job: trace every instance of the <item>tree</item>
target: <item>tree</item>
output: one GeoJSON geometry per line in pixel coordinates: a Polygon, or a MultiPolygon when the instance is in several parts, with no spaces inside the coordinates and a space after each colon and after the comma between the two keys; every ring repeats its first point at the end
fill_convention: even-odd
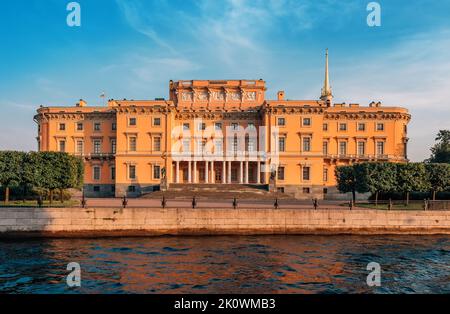
{"type": "Polygon", "coordinates": [[[426,171],[425,167],[423,163],[408,163],[404,164],[397,164],[397,181],[396,188],[397,190],[406,194],[406,201],[405,206],[409,205],[409,193],[413,191],[420,192],[429,190],[429,184],[426,175],[426,171]]]}
{"type": "Polygon", "coordinates": [[[342,193],[345,193],[352,192],[352,199],[354,203],[356,200],[356,191],[357,185],[356,181],[355,170],[353,166],[338,166],[335,170],[335,174],[337,181],[337,186],[338,190],[342,193]]]}
{"type": "Polygon", "coordinates": [[[0,154],[0,183],[5,190],[5,195],[4,200],[6,205],[9,201],[9,196],[10,188],[16,186],[20,184],[20,169],[24,153],[11,151],[2,151],[0,154]]]}
{"type": "Polygon", "coordinates": [[[435,200],[436,196],[436,192],[444,191],[450,189],[450,164],[440,163],[442,164],[428,163],[425,166],[427,175],[427,179],[432,192],[432,199],[435,200]]]}
{"type": "Polygon", "coordinates": [[[54,203],[53,202],[53,191],[59,188],[60,185],[58,181],[61,179],[60,171],[59,170],[61,166],[60,161],[60,157],[58,156],[62,153],[54,152],[41,152],[40,154],[41,168],[42,166],[41,173],[41,186],[49,191],[49,196],[50,204],[54,203]]]}
{"type": "Polygon", "coordinates": [[[450,130],[440,130],[435,140],[437,142],[431,149],[432,154],[431,156],[427,161],[427,162],[432,163],[450,163],[450,130]]]}
{"type": "Polygon", "coordinates": [[[354,165],[355,171],[355,175],[357,179],[356,186],[356,190],[361,193],[369,192],[375,195],[375,204],[378,205],[378,196],[380,192],[390,192],[395,190],[396,184],[396,172],[397,168],[395,164],[391,163],[363,163],[354,165]]]}

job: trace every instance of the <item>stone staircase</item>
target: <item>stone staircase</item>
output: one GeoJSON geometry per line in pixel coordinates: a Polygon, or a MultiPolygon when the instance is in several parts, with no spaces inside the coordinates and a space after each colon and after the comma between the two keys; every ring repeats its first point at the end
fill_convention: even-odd
{"type": "Polygon", "coordinates": [[[246,184],[170,184],[169,191],[157,191],[143,195],[141,198],[160,199],[163,195],[169,199],[190,199],[194,196],[199,199],[214,199],[218,200],[223,199],[231,199],[235,197],[241,199],[250,199],[254,200],[261,199],[272,199],[276,198],[283,199],[290,199],[290,196],[282,193],[274,192],[268,192],[268,185],[246,184]]]}

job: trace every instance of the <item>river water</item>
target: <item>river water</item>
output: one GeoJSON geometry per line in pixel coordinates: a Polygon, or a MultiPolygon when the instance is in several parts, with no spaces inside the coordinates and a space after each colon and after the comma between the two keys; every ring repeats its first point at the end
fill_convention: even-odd
{"type": "Polygon", "coordinates": [[[221,293],[450,293],[450,236],[232,236],[184,237],[64,239],[0,240],[0,293],[221,293]],[[81,268],[81,287],[71,288],[66,285],[66,277],[70,272],[65,269],[70,262],[78,262],[81,268]],[[370,261],[381,265],[381,287],[368,287],[366,277],[371,272],[365,269],[370,261]]]}

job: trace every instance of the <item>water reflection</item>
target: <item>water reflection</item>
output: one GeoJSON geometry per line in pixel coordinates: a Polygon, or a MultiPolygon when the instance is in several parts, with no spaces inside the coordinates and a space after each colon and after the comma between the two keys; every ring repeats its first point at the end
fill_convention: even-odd
{"type": "Polygon", "coordinates": [[[223,236],[219,237],[170,237],[82,239],[60,239],[0,241],[0,292],[7,293],[250,293],[421,293],[450,293],[450,238],[437,236],[418,237],[400,236],[367,237],[362,236],[223,236]],[[66,267],[69,262],[79,262],[82,269],[82,288],[68,288],[65,283],[66,267]],[[373,288],[366,286],[366,265],[370,262],[378,262],[382,268],[382,287],[373,288]]]}

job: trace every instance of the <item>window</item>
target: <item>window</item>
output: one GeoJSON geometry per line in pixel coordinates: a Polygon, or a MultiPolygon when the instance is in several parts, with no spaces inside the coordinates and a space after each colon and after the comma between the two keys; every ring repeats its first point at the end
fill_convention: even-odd
{"type": "Polygon", "coordinates": [[[206,128],[206,123],[199,123],[198,126],[198,130],[200,131],[204,131],[206,128]]]}
{"type": "Polygon", "coordinates": [[[278,118],[278,126],[285,126],[285,118],[278,118]]]}
{"type": "Polygon", "coordinates": [[[183,152],[186,153],[190,153],[190,139],[183,139],[183,152]]]}
{"type": "Polygon", "coordinates": [[[188,123],[183,123],[183,131],[188,131],[190,128],[190,124],[188,123]]]}
{"type": "Polygon", "coordinates": [[[129,138],[129,151],[135,152],[137,147],[136,148],[137,144],[136,138],[137,137],[133,136],[129,138]]]}
{"type": "Polygon", "coordinates": [[[136,191],[136,187],[134,186],[129,186],[128,188],[128,192],[133,193],[137,192],[136,191]]]}
{"type": "Polygon", "coordinates": [[[232,126],[232,130],[237,130],[238,128],[238,123],[232,123],[231,126],[232,126]]]}
{"type": "Polygon", "coordinates": [[[303,126],[311,126],[311,118],[303,118],[303,126]]]}
{"type": "Polygon", "coordinates": [[[286,138],[284,137],[279,137],[279,151],[281,152],[285,152],[285,142],[286,138]]]}
{"type": "Polygon", "coordinates": [[[64,140],[60,140],[59,143],[59,151],[61,152],[65,152],[66,150],[66,141],[64,140]]]}
{"type": "Polygon", "coordinates": [[[110,168],[111,178],[111,180],[115,180],[116,176],[116,174],[115,167],[114,166],[110,168]]]}
{"type": "Polygon", "coordinates": [[[111,142],[111,150],[112,154],[116,154],[116,139],[112,139],[111,142]]]}
{"type": "Polygon", "coordinates": [[[376,130],[379,131],[384,131],[384,124],[382,123],[377,123],[376,130]]]}
{"type": "Polygon", "coordinates": [[[93,186],[93,191],[96,192],[100,192],[100,186],[93,186]]]}
{"type": "Polygon", "coordinates": [[[238,138],[235,136],[233,139],[233,152],[236,153],[238,149],[238,138]]]}
{"type": "Polygon", "coordinates": [[[117,124],[114,122],[112,122],[111,127],[111,128],[114,132],[117,128],[117,124]]]}
{"type": "Polygon", "coordinates": [[[134,165],[129,165],[128,173],[129,175],[129,179],[131,180],[135,180],[136,178],[136,166],[134,165]]]}
{"type": "Polygon", "coordinates": [[[302,177],[304,181],[309,181],[310,179],[310,168],[309,166],[305,166],[304,168],[303,166],[302,173],[302,177]]]}
{"type": "Polygon", "coordinates": [[[277,178],[279,180],[284,180],[285,178],[285,168],[283,167],[278,167],[277,178]]]}
{"type": "Polygon", "coordinates": [[[158,152],[161,151],[161,137],[154,137],[154,144],[153,142],[154,146],[154,151],[158,152]]]}
{"type": "Polygon", "coordinates": [[[215,130],[218,131],[222,130],[222,123],[215,123],[215,130]]]}
{"type": "Polygon", "coordinates": [[[328,131],[328,125],[329,124],[325,123],[323,125],[323,131],[328,131]]]}
{"type": "Polygon", "coordinates": [[[100,154],[101,152],[101,141],[99,140],[94,140],[93,147],[94,145],[94,154],[100,154]]]}
{"type": "Polygon", "coordinates": [[[97,123],[94,123],[94,131],[100,131],[101,127],[100,123],[99,122],[95,122],[97,123]]]}
{"type": "Polygon", "coordinates": [[[377,155],[384,155],[384,147],[385,143],[381,141],[380,141],[378,142],[377,143],[377,155]]]}
{"type": "Polygon", "coordinates": [[[358,131],[365,131],[365,123],[358,123],[358,131]]]}
{"type": "Polygon", "coordinates": [[[61,131],[65,131],[66,127],[65,129],[65,123],[60,123],[59,126],[59,130],[61,131]]]}
{"type": "Polygon", "coordinates": [[[307,152],[311,151],[311,139],[310,137],[306,137],[304,138],[303,139],[303,151],[307,152]]]}
{"type": "Polygon", "coordinates": [[[303,189],[303,194],[310,194],[310,188],[306,187],[304,188],[303,189]]]}
{"type": "Polygon", "coordinates": [[[323,194],[328,194],[328,188],[323,188],[323,194]]]}
{"type": "Polygon", "coordinates": [[[216,139],[214,140],[215,144],[214,142],[215,148],[215,153],[218,154],[222,154],[223,152],[223,143],[222,139],[216,139]]]}
{"type": "Polygon", "coordinates": [[[255,129],[255,124],[253,122],[249,122],[248,125],[248,129],[253,130],[255,129]]]}
{"type": "Polygon", "coordinates": [[[256,150],[256,145],[257,147],[256,142],[257,142],[256,138],[252,137],[249,137],[248,140],[247,147],[247,151],[250,152],[255,152],[256,150]]]}
{"type": "Polygon", "coordinates": [[[78,122],[76,127],[77,129],[77,131],[83,131],[83,123],[79,122],[78,122]]]}
{"type": "Polygon", "coordinates": [[[129,119],[129,126],[136,126],[136,118],[134,117],[130,118],[129,119]]]}
{"type": "Polygon", "coordinates": [[[77,140],[76,145],[76,153],[81,154],[83,154],[84,150],[83,140],[77,140]]]}
{"type": "Polygon", "coordinates": [[[328,155],[328,143],[329,142],[325,141],[323,143],[323,155],[328,155]]]}
{"type": "Polygon", "coordinates": [[[154,165],[153,168],[153,179],[160,179],[160,177],[161,169],[159,165],[154,165]]]}
{"type": "Polygon", "coordinates": [[[100,180],[101,170],[100,166],[94,166],[93,169],[93,179],[97,181],[100,180]]]}
{"type": "Polygon", "coordinates": [[[343,156],[347,154],[347,142],[341,141],[343,142],[339,142],[339,155],[343,155],[343,156]]]}
{"type": "Polygon", "coordinates": [[[339,126],[339,130],[342,131],[346,131],[347,129],[347,124],[345,123],[340,123],[339,126]]]}
{"type": "Polygon", "coordinates": [[[358,149],[358,155],[361,156],[365,155],[365,142],[361,141],[359,141],[357,145],[358,149]]]}
{"type": "Polygon", "coordinates": [[[406,135],[407,131],[407,126],[405,123],[404,128],[404,132],[406,135]]]}
{"type": "Polygon", "coordinates": [[[323,181],[326,182],[328,181],[328,170],[329,169],[325,168],[323,170],[323,181]]]}
{"type": "Polygon", "coordinates": [[[153,120],[153,125],[158,127],[161,126],[161,118],[157,117],[156,116],[153,120]]]}

